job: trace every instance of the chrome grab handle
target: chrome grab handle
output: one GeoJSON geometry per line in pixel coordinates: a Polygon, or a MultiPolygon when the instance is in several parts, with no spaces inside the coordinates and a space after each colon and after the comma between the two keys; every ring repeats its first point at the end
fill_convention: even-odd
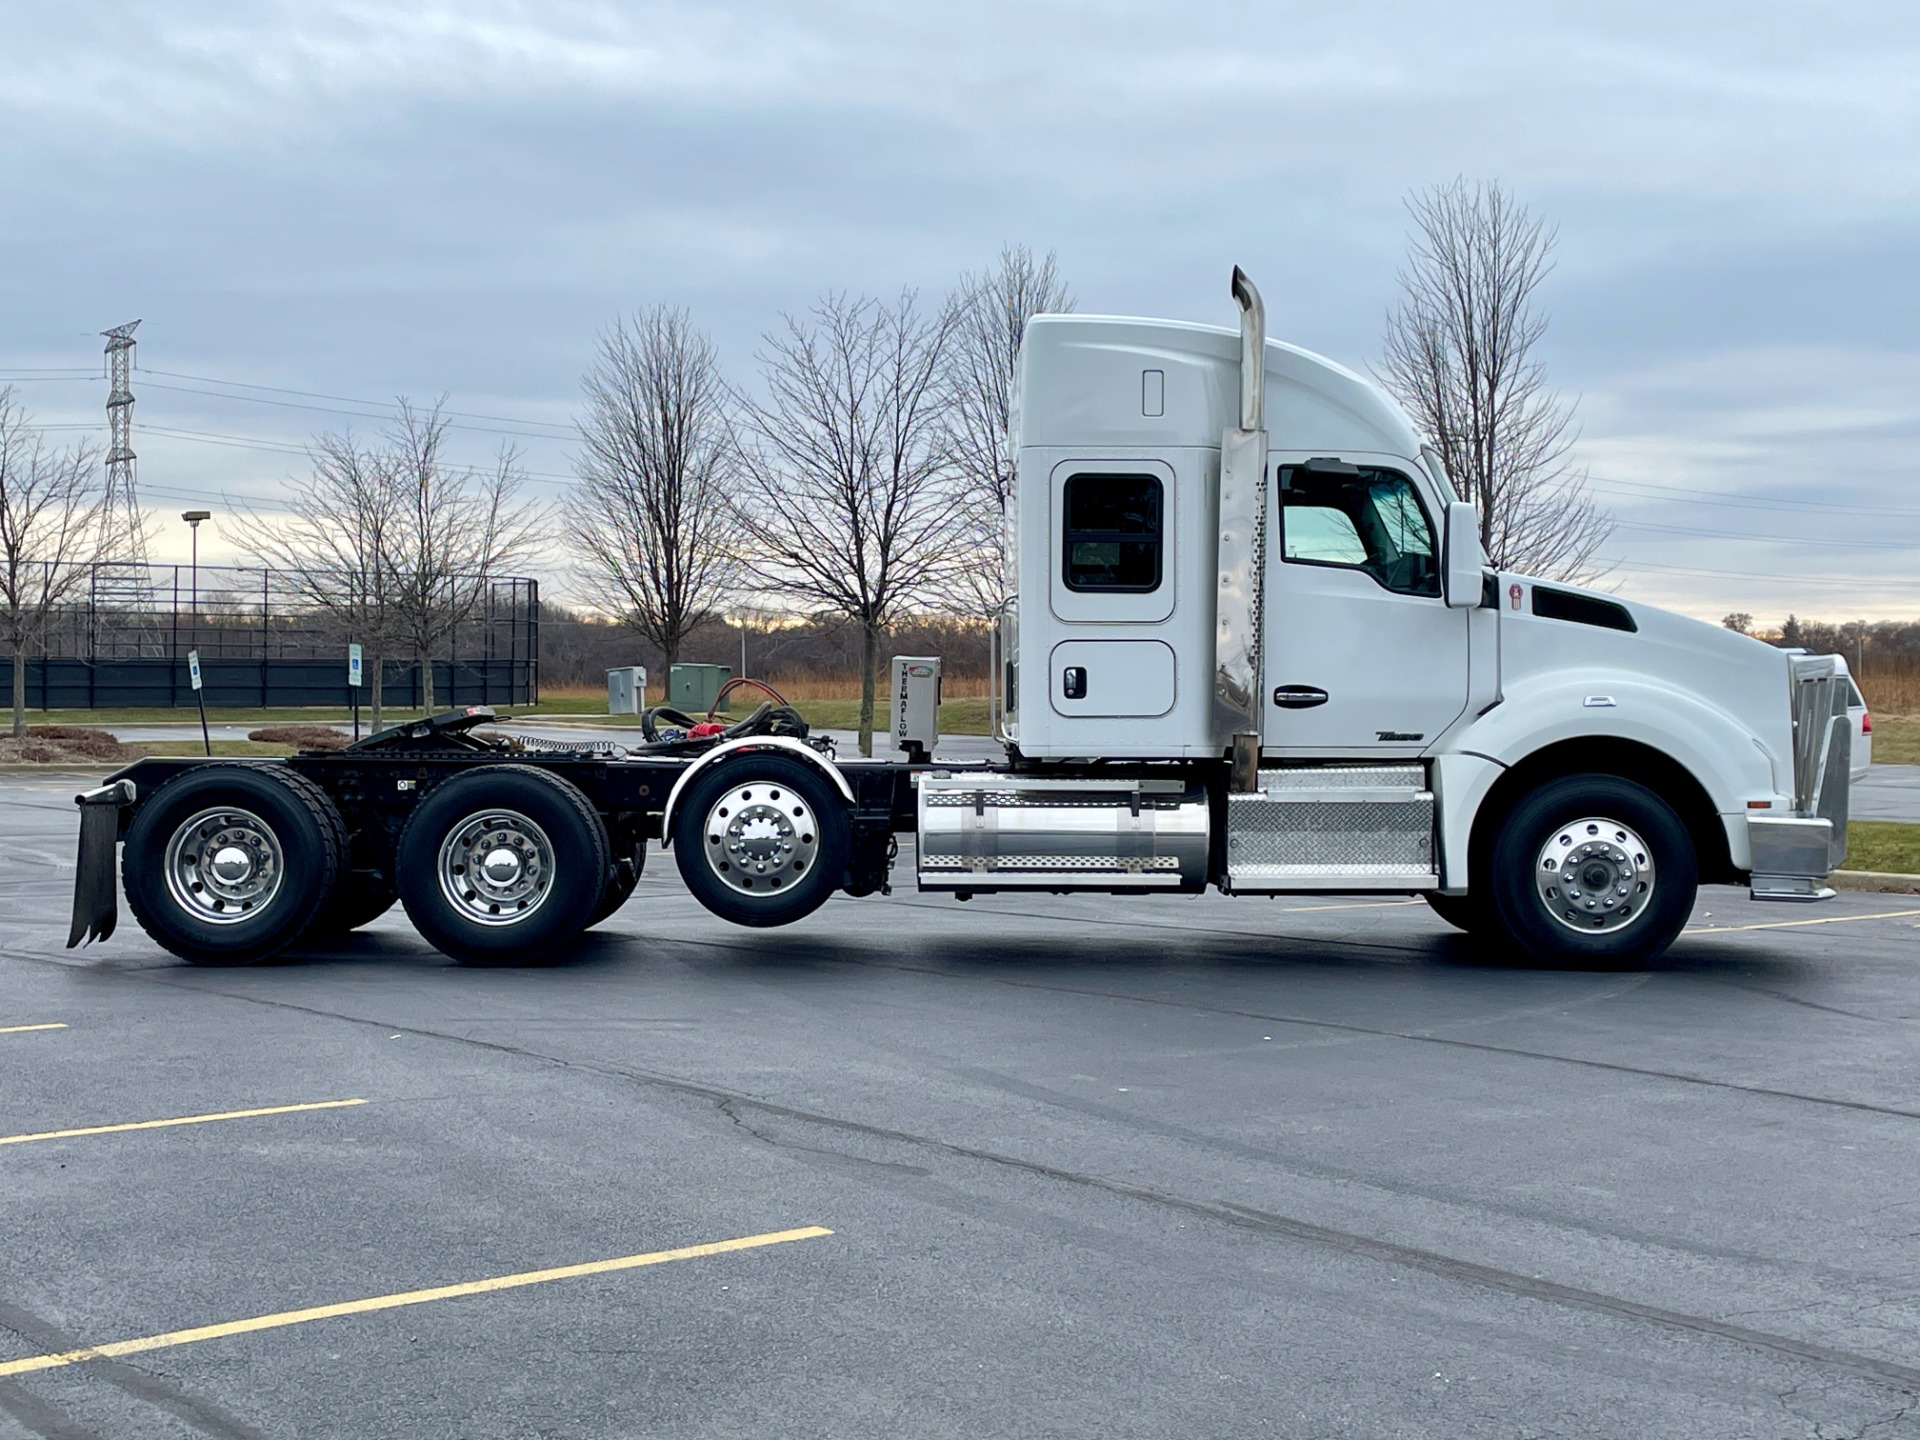
{"type": "Polygon", "coordinates": [[[1328,692],[1317,687],[1301,685],[1287,685],[1276,687],[1271,700],[1276,707],[1290,709],[1302,709],[1315,707],[1327,703],[1330,697],[1328,692]]]}

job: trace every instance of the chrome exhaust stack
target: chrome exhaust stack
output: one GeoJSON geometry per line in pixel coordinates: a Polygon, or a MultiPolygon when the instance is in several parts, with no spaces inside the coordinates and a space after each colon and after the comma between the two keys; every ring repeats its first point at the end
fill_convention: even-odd
{"type": "Polygon", "coordinates": [[[1264,427],[1264,372],[1265,310],[1257,289],[1243,270],[1235,266],[1230,290],[1240,309],[1241,350],[1240,425],[1224,432],[1221,449],[1218,515],[1214,729],[1218,743],[1232,756],[1231,788],[1242,793],[1256,789],[1263,685],[1261,643],[1268,436],[1264,427]]]}
{"type": "Polygon", "coordinates": [[[1266,326],[1264,304],[1257,288],[1241,268],[1236,265],[1232,273],[1231,292],[1241,311],[1241,383],[1240,428],[1244,431],[1264,430],[1264,346],[1266,326]]]}

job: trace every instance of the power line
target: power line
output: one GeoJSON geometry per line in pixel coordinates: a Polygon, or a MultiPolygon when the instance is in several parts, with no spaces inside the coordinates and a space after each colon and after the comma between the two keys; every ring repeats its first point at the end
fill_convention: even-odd
{"type": "MultiPolygon", "coordinates": [[[[161,375],[198,381],[201,385],[171,385],[149,379],[148,384],[155,388],[226,399],[370,419],[392,419],[396,412],[394,407],[380,402],[265,386],[246,386],[244,382],[213,380],[206,377],[178,376],[174,372],[144,371],[144,376],[161,375]],[[364,408],[360,410],[347,410],[295,400],[273,399],[266,395],[241,394],[200,388],[206,384],[265,390],[275,394],[306,396],[311,400],[323,399],[364,408]]],[[[548,440],[570,438],[573,427],[558,423],[464,412],[442,411],[443,415],[460,419],[496,421],[498,425],[459,424],[450,419],[451,428],[548,440]],[[540,427],[535,429],[502,427],[540,427]]]]}
{"type": "Polygon", "coordinates": [[[1594,482],[1603,487],[1622,487],[1663,492],[1746,508],[1782,508],[1820,512],[1858,514],[1879,517],[1895,516],[1920,518],[1920,509],[1845,505],[1816,500],[1804,500],[1785,497],[1743,495],[1631,480],[1605,479],[1594,482]]]}
{"type": "MultiPolygon", "coordinates": [[[[280,387],[154,370],[146,373],[210,384],[325,400],[380,409],[384,403],[284,387],[280,387]]],[[[446,411],[445,414],[459,418],[495,421],[502,423],[564,429],[571,434],[573,429],[571,423],[539,421],[518,417],[471,412],[446,411]]]]}
{"type": "Polygon", "coordinates": [[[1765,535],[1677,526],[1666,526],[1627,521],[1614,521],[1617,528],[1664,534],[1777,544],[1823,547],[1839,547],[1896,550],[1920,553],[1920,542],[1881,541],[1819,538],[1815,537],[1765,535]]]}
{"type": "MultiPolygon", "coordinates": [[[[189,430],[143,424],[138,427],[142,432],[230,447],[304,456],[311,454],[310,447],[292,442],[285,442],[213,432],[189,430]]],[[[577,485],[582,483],[577,476],[520,470],[527,478],[565,485],[577,485]]]]}
{"type": "Polygon", "coordinates": [[[1890,584],[1895,586],[1920,584],[1920,580],[1902,576],[1895,577],[1764,574],[1748,571],[1738,572],[1695,567],[1671,566],[1622,560],[1611,562],[1610,568],[1649,573],[1699,576],[1740,580],[1752,585],[1761,583],[1830,585],[1857,588],[1882,588],[1890,584]]]}
{"type": "Polygon", "coordinates": [[[306,447],[290,443],[216,433],[143,424],[138,427],[144,433],[150,433],[178,439],[185,439],[237,448],[304,456],[310,453],[306,447]]]}
{"type": "Polygon", "coordinates": [[[191,490],[145,484],[142,488],[144,493],[159,495],[171,500],[225,505],[277,514],[297,514],[290,505],[273,500],[246,496],[232,497],[224,491],[217,493],[206,490],[191,490]]]}

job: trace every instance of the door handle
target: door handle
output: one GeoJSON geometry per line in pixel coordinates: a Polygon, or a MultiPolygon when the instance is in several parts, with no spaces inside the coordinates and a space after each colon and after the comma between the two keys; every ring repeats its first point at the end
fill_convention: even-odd
{"type": "Polygon", "coordinates": [[[1274,706],[1290,709],[1302,709],[1315,707],[1327,703],[1330,697],[1327,691],[1316,687],[1300,685],[1284,685],[1276,688],[1272,696],[1274,706]]]}
{"type": "Polygon", "coordinates": [[[1087,672],[1084,666],[1068,666],[1063,670],[1063,698],[1071,700],[1085,699],[1087,691],[1087,672]]]}

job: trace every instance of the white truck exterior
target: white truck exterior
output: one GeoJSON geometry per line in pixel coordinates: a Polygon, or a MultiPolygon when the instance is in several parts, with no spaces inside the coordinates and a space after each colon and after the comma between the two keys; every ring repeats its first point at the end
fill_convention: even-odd
{"type": "MultiPolygon", "coordinates": [[[[1236,271],[1241,331],[1153,320],[1066,315],[1033,318],[1021,353],[1012,441],[1018,469],[1007,540],[1018,594],[1002,627],[1007,660],[1002,738],[1036,783],[1050,771],[1084,784],[1118,760],[1229,763],[1239,735],[1243,770],[1224,796],[1224,858],[1209,879],[1235,893],[1382,890],[1433,894],[1448,918],[1502,930],[1536,953],[1553,952],[1554,926],[1519,926],[1490,893],[1501,825],[1522,801],[1585,776],[1626,783],[1674,818],[1692,856],[1648,853],[1661,843],[1602,786],[1578,814],[1535,817],[1520,889],[1553,898],[1571,953],[1641,955],[1666,945],[1690,906],[1695,880],[1750,882],[1756,898],[1815,899],[1844,848],[1848,727],[1833,658],[1798,658],[1727,629],[1577,587],[1483,569],[1474,516],[1395,403],[1368,379],[1308,351],[1265,339],[1258,296],[1236,271]],[[1546,829],[1595,822],[1554,856],[1546,829]]],[[[1044,883],[1017,863],[969,870],[974,879],[1044,883]]],[[[962,889],[951,869],[931,877],[923,862],[921,882],[962,889]]]]}
{"type": "Polygon", "coordinates": [[[1021,348],[1013,439],[1018,468],[1006,543],[1018,594],[1000,621],[1003,760],[958,766],[937,760],[938,660],[900,656],[889,687],[901,760],[837,761],[784,701],[723,726],[662,709],[642,713],[644,744],[554,743],[495,733],[484,707],[399,725],[338,751],[256,762],[146,758],[84,795],[70,945],[111,937],[117,921],[116,850],[128,905],[152,938],[192,963],[248,963],[318,934],[340,936],[399,903],[433,945],[471,965],[550,960],[629,900],[654,839],[670,850],[690,891],[717,916],[756,927],[799,921],[834,894],[885,892],[905,833],[920,888],[948,892],[1407,893],[1489,943],[1547,962],[1632,963],[1659,953],[1687,922],[1699,882],[1748,884],[1756,899],[1820,899],[1845,847],[1853,694],[1843,666],[1605,594],[1484,568],[1476,517],[1394,404],[1361,375],[1266,337],[1258,292],[1235,271],[1240,329],[1086,316],[1036,316],[1021,348]]]}

